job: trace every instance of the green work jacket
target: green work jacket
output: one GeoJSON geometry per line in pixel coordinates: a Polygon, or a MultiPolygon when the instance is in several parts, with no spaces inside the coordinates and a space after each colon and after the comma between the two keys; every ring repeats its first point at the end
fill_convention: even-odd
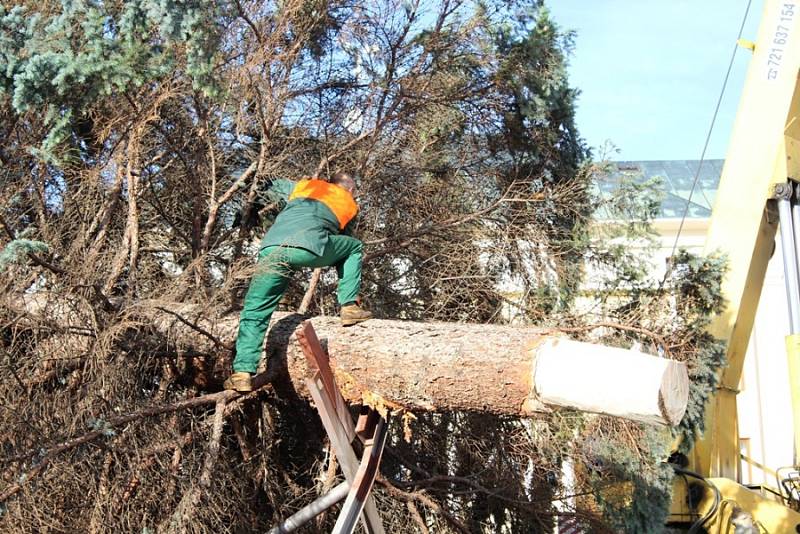
{"type": "Polygon", "coordinates": [[[357,209],[355,202],[347,191],[338,186],[317,180],[303,180],[296,182],[283,179],[275,180],[266,192],[267,199],[271,202],[276,202],[283,208],[261,242],[261,249],[270,246],[287,246],[305,249],[321,257],[331,235],[341,234],[352,235],[357,209]],[[343,215],[342,203],[346,206],[348,213],[343,215]]]}

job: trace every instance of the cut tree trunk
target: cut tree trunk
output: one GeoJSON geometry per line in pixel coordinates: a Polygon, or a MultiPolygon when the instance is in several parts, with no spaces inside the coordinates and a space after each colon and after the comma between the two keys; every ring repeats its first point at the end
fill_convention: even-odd
{"type": "MultiPolygon", "coordinates": [[[[465,411],[524,417],[555,407],[567,407],[586,412],[599,413],[645,422],[672,426],[680,422],[688,403],[688,371],[683,363],[628,350],[569,340],[531,327],[492,325],[418,322],[374,319],[345,329],[334,316],[310,319],[323,345],[327,348],[338,384],[347,402],[375,404],[415,411],[465,411]]],[[[238,314],[210,318],[199,306],[138,301],[120,312],[161,332],[175,348],[192,352],[219,353],[221,343],[233,345],[238,325],[238,314]]],[[[265,355],[271,372],[283,376],[283,383],[305,398],[310,398],[304,381],[311,373],[294,332],[306,317],[296,314],[274,314],[267,338],[265,355]]],[[[28,312],[44,310],[34,301],[24,302],[28,312]]],[[[46,314],[52,318],[52,310],[65,311],[63,307],[51,306],[46,314]]]]}
{"type": "MultiPolygon", "coordinates": [[[[683,363],[628,350],[574,341],[543,334],[536,329],[510,326],[371,320],[349,328],[341,327],[337,318],[317,317],[311,321],[322,343],[327,349],[338,385],[347,401],[353,403],[381,404],[413,410],[438,411],[457,410],[519,416],[526,416],[558,406],[645,422],[672,426],[681,421],[688,401],[688,373],[683,363]]],[[[308,398],[303,379],[311,375],[293,330],[300,324],[289,315],[275,322],[266,343],[269,365],[285,365],[295,389],[308,398]]]]}

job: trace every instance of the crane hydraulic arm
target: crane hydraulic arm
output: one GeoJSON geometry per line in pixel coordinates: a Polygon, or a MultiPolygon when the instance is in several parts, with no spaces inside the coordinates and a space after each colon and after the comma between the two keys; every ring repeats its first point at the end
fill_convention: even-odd
{"type": "Polygon", "coordinates": [[[710,333],[727,342],[727,366],[723,372],[720,388],[708,411],[706,436],[695,448],[695,466],[701,474],[736,479],[738,474],[739,450],[736,422],[736,396],[746,351],[767,266],[772,251],[778,219],[771,205],[776,198],[791,188],[792,181],[800,178],[800,105],[798,91],[798,71],[800,67],[800,2],[767,0],[764,12],[736,119],[714,206],[705,248],[705,253],[722,252],[727,256],[729,269],[722,288],[728,306],[724,313],[714,319],[710,333]]]}
{"type": "MultiPolygon", "coordinates": [[[[707,407],[706,431],[689,456],[691,469],[712,481],[719,479],[715,501],[734,500],[770,532],[795,532],[800,524],[800,515],[783,505],[764,503],[735,482],[740,481],[740,455],[737,419],[737,394],[747,348],[768,262],[773,250],[776,231],[780,223],[792,325],[792,334],[787,338],[794,412],[795,451],[800,450],[800,292],[796,249],[800,242],[800,208],[796,183],[800,178],[800,97],[798,78],[800,68],[800,1],[765,0],[762,18],[748,71],[713,210],[705,248],[705,253],[722,252],[727,256],[729,269],[723,283],[723,294],[728,304],[724,312],[715,318],[710,328],[711,334],[727,343],[727,365],[722,372],[719,388],[707,407]]],[[[684,492],[676,491],[672,514],[683,506],[684,492]]],[[[721,511],[715,510],[707,519],[722,525],[721,511]]],[[[700,510],[712,511],[707,498],[700,510]]]]}

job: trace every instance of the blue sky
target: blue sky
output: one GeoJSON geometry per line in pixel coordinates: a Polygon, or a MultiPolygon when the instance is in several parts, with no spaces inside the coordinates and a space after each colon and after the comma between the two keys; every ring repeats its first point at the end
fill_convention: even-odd
{"type": "MultiPolygon", "coordinates": [[[[556,22],[563,28],[577,30],[574,53],[570,60],[570,83],[582,91],[578,101],[577,122],[582,136],[595,148],[610,140],[620,152],[608,156],[613,160],[699,159],[745,9],[748,0],[595,0],[549,0],[547,4],[556,22]]],[[[724,158],[751,52],[740,47],[705,158],[724,158]]],[[[742,37],[754,41],[763,6],[763,0],[753,0],[742,37]]],[[[595,158],[602,151],[594,149],[595,158]]]]}

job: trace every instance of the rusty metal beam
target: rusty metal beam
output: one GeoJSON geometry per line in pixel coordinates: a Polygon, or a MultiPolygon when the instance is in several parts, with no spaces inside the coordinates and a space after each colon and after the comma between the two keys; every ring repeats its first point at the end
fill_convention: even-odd
{"type": "Polygon", "coordinates": [[[366,504],[369,494],[379,470],[379,466],[387,437],[388,421],[379,418],[375,427],[373,436],[365,441],[365,446],[360,466],[351,486],[345,503],[334,527],[332,534],[351,534],[355,528],[360,514],[366,504]]]}
{"type": "MultiPolygon", "coordinates": [[[[351,488],[359,486],[356,481],[360,470],[357,458],[351,445],[356,436],[355,427],[351,416],[336,384],[330,365],[328,356],[322,347],[310,322],[305,320],[295,333],[303,351],[312,369],[316,369],[312,377],[305,381],[319,413],[325,429],[329,436],[333,450],[337,457],[347,480],[351,488]]],[[[362,504],[363,512],[362,519],[368,534],[385,534],[384,529],[373,498],[367,493],[362,504]]],[[[364,460],[369,465],[369,459],[365,448],[364,460]]],[[[382,453],[383,444],[379,449],[382,453]]]]}

